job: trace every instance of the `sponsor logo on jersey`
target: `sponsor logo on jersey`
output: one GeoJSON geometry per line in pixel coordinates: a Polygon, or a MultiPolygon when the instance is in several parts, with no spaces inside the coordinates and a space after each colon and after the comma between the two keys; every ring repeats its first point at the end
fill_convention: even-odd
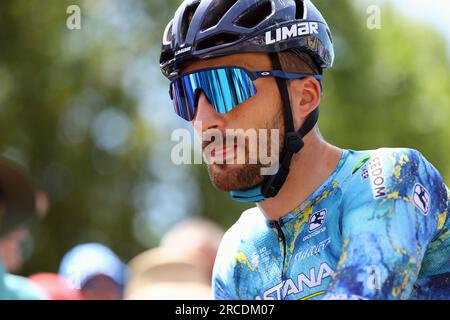
{"type": "Polygon", "coordinates": [[[266,32],[265,37],[265,41],[267,45],[270,45],[281,41],[306,35],[319,34],[318,27],[319,27],[318,22],[304,22],[302,23],[297,23],[287,26],[282,27],[266,32]]]}
{"type": "Polygon", "coordinates": [[[428,191],[424,186],[419,183],[414,184],[413,193],[413,202],[415,206],[421,210],[424,215],[427,215],[429,211],[431,197],[429,192],[428,191]]]}
{"type": "Polygon", "coordinates": [[[312,232],[320,228],[324,223],[327,212],[327,210],[325,209],[323,209],[319,211],[314,213],[310,216],[308,227],[308,231],[311,232],[312,232]]]}
{"type": "Polygon", "coordinates": [[[284,299],[288,296],[294,294],[302,293],[306,288],[311,289],[319,287],[323,285],[323,280],[332,276],[335,271],[325,262],[323,262],[318,269],[315,266],[310,269],[309,275],[302,273],[301,272],[295,280],[290,278],[282,282],[263,292],[262,296],[258,296],[254,299],[259,300],[277,300],[284,299]]]}
{"type": "Polygon", "coordinates": [[[367,165],[364,165],[361,169],[361,181],[365,181],[366,180],[369,178],[369,173],[367,165]]]}
{"type": "Polygon", "coordinates": [[[326,226],[324,226],[324,227],[317,230],[305,236],[305,237],[301,240],[306,241],[326,231],[326,226]]]}
{"type": "Polygon", "coordinates": [[[265,246],[260,249],[252,256],[251,261],[252,265],[256,268],[259,264],[263,264],[270,263],[271,257],[272,257],[272,253],[271,249],[267,249],[265,246]]]}
{"type": "Polygon", "coordinates": [[[308,234],[301,240],[306,241],[326,231],[326,226],[324,226],[326,216],[327,212],[327,209],[323,209],[321,210],[316,212],[311,215],[309,219],[308,228],[308,234]]]}
{"type": "Polygon", "coordinates": [[[386,177],[385,179],[382,163],[378,156],[369,161],[368,165],[369,173],[371,184],[373,196],[374,200],[375,199],[381,198],[386,196],[386,177]]]}
{"type": "Polygon", "coordinates": [[[300,261],[308,258],[314,255],[316,255],[327,248],[327,247],[331,242],[331,238],[327,238],[316,245],[311,246],[304,250],[297,253],[294,258],[296,261],[300,261]]]}

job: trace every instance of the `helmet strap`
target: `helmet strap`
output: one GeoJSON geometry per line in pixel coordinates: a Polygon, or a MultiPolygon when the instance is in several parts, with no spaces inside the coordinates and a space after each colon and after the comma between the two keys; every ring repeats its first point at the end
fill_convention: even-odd
{"type": "MultiPolygon", "coordinates": [[[[275,197],[278,193],[285,182],[288,176],[293,155],[298,153],[303,148],[304,144],[303,137],[311,131],[317,122],[318,118],[318,108],[309,114],[299,131],[295,131],[294,126],[293,114],[289,96],[287,80],[279,78],[275,78],[280,93],[282,98],[283,105],[285,132],[284,150],[280,156],[280,162],[278,172],[274,175],[267,177],[262,186],[262,194],[266,197],[275,197]]],[[[282,68],[278,53],[269,54],[272,64],[274,70],[282,70],[282,68]]]]}

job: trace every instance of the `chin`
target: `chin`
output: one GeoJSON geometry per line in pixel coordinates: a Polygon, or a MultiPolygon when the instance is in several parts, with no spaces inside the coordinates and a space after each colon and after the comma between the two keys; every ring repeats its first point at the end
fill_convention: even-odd
{"type": "Polygon", "coordinates": [[[212,165],[208,165],[208,170],[211,181],[217,189],[227,192],[235,190],[244,190],[252,188],[260,184],[264,181],[264,177],[260,175],[261,165],[248,165],[226,164],[218,165],[214,164],[212,165]]]}

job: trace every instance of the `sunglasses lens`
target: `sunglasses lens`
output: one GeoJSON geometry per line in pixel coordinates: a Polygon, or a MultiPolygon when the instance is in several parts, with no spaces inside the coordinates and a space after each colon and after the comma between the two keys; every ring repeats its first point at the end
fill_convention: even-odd
{"type": "Polygon", "coordinates": [[[256,94],[256,89],[252,80],[245,70],[237,68],[218,68],[199,71],[185,75],[172,82],[171,87],[171,92],[176,114],[186,120],[191,121],[195,117],[196,101],[199,90],[203,91],[210,103],[217,112],[223,114],[230,111],[235,107],[256,94]]]}
{"type": "Polygon", "coordinates": [[[189,82],[184,81],[188,78],[183,77],[176,80],[171,84],[171,93],[173,101],[175,112],[177,115],[188,121],[193,120],[195,113],[195,92],[197,91],[189,87],[189,82]]]}

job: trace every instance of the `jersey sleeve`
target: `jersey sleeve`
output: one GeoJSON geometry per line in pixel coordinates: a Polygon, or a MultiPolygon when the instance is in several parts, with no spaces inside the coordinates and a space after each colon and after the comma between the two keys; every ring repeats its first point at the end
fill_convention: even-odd
{"type": "Polygon", "coordinates": [[[421,268],[423,258],[428,246],[444,227],[447,211],[447,192],[446,187],[439,173],[418,151],[407,149],[378,149],[361,169],[366,173],[352,177],[344,196],[340,226],[343,242],[342,254],[324,299],[408,299],[421,268]]]}
{"type": "Polygon", "coordinates": [[[230,229],[225,234],[222,240],[217,253],[213,270],[212,279],[212,283],[213,295],[215,300],[237,300],[238,298],[235,287],[233,274],[234,270],[233,266],[231,262],[233,258],[232,256],[235,251],[234,247],[235,237],[233,236],[234,230],[230,229]]]}

